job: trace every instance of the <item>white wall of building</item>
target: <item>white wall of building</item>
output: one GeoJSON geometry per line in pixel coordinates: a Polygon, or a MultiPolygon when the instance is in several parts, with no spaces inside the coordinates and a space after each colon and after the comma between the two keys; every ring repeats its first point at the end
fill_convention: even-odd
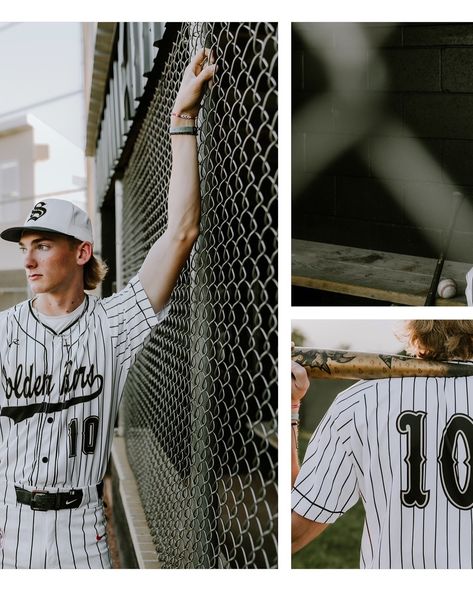
{"type": "Polygon", "coordinates": [[[36,118],[28,117],[34,128],[35,156],[35,196],[54,194],[50,197],[70,199],[86,210],[86,179],[85,160],[83,150],[59,133],[36,118]]]}
{"type": "MultiPolygon", "coordinates": [[[[0,176],[3,168],[12,163],[18,163],[18,192],[16,208],[11,207],[8,202],[12,199],[9,195],[4,195],[4,190],[0,187],[1,196],[0,201],[0,231],[12,226],[23,223],[33,201],[34,189],[34,166],[33,157],[34,131],[32,127],[28,125],[26,117],[21,117],[0,128],[0,176]]],[[[22,269],[22,262],[17,245],[2,240],[0,247],[0,272],[3,270],[22,269]]]]}

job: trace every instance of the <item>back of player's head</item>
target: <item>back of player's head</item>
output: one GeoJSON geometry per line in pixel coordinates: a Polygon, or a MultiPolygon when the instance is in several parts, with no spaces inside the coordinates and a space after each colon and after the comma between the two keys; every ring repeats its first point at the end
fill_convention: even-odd
{"type": "Polygon", "coordinates": [[[408,352],[424,358],[432,359],[459,360],[473,360],[473,320],[411,320],[406,322],[406,337],[408,348],[408,352]]]}

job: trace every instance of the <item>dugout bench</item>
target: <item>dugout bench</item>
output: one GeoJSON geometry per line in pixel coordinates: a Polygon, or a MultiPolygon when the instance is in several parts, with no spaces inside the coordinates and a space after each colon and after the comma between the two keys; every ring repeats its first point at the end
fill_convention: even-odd
{"type": "MultiPolygon", "coordinates": [[[[390,304],[423,306],[432,280],[437,261],[435,259],[309,241],[292,239],[292,285],[335,293],[370,299],[385,301],[390,304]]],[[[450,299],[436,298],[435,306],[466,306],[465,290],[466,286],[466,274],[472,266],[471,264],[446,260],[443,267],[442,276],[454,279],[457,284],[457,295],[450,299]]]]}

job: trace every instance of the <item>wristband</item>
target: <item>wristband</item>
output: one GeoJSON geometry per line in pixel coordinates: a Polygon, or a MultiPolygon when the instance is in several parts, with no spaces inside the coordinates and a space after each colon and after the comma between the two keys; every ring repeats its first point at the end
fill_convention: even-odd
{"type": "Polygon", "coordinates": [[[169,131],[170,135],[197,135],[198,130],[197,127],[193,126],[181,126],[173,127],[171,126],[169,131]]]}
{"type": "Polygon", "coordinates": [[[291,420],[299,421],[299,413],[297,412],[292,412],[291,415],[291,420]]]}

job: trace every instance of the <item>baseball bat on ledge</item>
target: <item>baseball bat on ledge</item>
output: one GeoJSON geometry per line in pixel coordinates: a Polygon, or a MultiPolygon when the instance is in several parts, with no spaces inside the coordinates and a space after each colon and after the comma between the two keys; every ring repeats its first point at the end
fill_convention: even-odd
{"type": "Polygon", "coordinates": [[[446,361],[434,361],[400,355],[337,350],[331,350],[300,347],[294,347],[291,352],[291,358],[306,368],[310,379],[374,379],[394,377],[414,377],[419,376],[452,377],[473,375],[473,363],[446,361]]]}

